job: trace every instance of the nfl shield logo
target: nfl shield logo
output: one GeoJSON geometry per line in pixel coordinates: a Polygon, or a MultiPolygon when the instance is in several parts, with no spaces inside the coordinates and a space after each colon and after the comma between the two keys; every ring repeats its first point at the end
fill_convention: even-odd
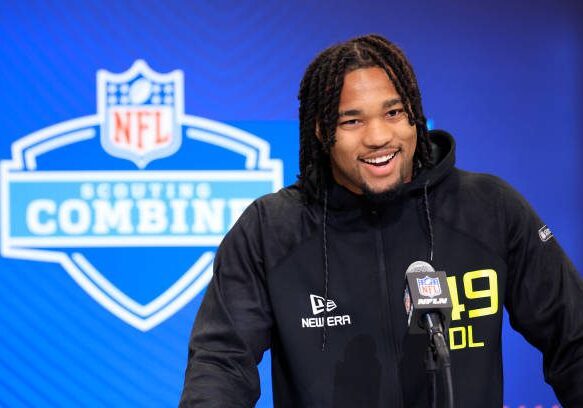
{"type": "Polygon", "coordinates": [[[417,283],[420,295],[428,297],[434,297],[442,294],[439,279],[437,278],[431,278],[427,276],[421,279],[417,279],[417,283]]]}
{"type": "Polygon", "coordinates": [[[176,152],[181,144],[181,128],[177,124],[181,122],[183,111],[183,73],[179,69],[167,74],[161,74],[154,71],[142,60],[137,60],[128,71],[116,74],[103,70],[98,71],[98,112],[101,119],[101,144],[110,155],[132,161],[142,170],[153,160],[169,156],[176,152]]]}

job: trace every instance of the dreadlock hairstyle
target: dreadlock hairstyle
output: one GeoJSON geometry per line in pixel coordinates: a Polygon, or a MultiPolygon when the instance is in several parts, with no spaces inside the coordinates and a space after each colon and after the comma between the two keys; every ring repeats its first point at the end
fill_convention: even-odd
{"type": "Polygon", "coordinates": [[[300,103],[299,111],[300,127],[300,170],[299,179],[301,187],[305,187],[309,173],[315,172],[317,195],[321,196],[324,189],[325,175],[330,165],[329,152],[335,142],[339,101],[345,75],[350,72],[360,68],[379,67],[385,71],[395,87],[402,100],[410,125],[416,125],[417,133],[417,144],[413,159],[415,176],[420,167],[431,167],[431,161],[428,130],[421,103],[421,96],[415,75],[409,62],[402,51],[394,44],[379,35],[368,35],[355,38],[328,48],[318,55],[308,67],[301,82],[298,98],[300,103]]]}

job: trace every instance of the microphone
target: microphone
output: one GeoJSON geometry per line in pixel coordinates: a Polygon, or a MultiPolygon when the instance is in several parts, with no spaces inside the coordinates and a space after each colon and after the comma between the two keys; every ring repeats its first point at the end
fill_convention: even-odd
{"type": "Polygon", "coordinates": [[[445,272],[441,271],[435,271],[432,265],[424,261],[415,261],[407,269],[405,278],[406,282],[404,297],[405,310],[408,317],[409,334],[419,334],[428,333],[431,337],[436,332],[446,333],[451,321],[452,304],[445,272]]]}
{"type": "Polygon", "coordinates": [[[436,406],[437,396],[436,371],[441,368],[446,399],[446,406],[450,408],[454,407],[453,383],[451,373],[451,361],[445,335],[451,321],[452,304],[445,272],[435,270],[432,265],[423,261],[416,261],[411,264],[406,271],[405,280],[404,304],[408,319],[409,333],[413,334],[420,333],[427,333],[429,337],[429,346],[426,351],[425,362],[425,368],[430,380],[429,399],[432,406],[436,406]]]}

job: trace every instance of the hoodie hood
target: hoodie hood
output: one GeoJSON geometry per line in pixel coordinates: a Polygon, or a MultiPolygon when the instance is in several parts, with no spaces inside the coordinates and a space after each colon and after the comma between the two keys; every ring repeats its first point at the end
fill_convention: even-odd
{"type": "Polygon", "coordinates": [[[410,183],[406,184],[404,190],[408,192],[412,192],[424,189],[426,185],[430,188],[435,185],[439,184],[451,171],[455,164],[455,142],[452,136],[447,132],[440,130],[431,130],[429,134],[431,146],[432,160],[433,167],[429,169],[423,169],[410,183]]]}

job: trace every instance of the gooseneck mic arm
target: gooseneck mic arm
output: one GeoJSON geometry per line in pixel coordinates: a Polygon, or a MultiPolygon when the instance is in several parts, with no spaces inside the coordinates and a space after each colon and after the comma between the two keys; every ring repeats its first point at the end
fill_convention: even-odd
{"type": "Polygon", "coordinates": [[[425,363],[427,372],[431,372],[433,390],[431,393],[434,403],[437,401],[435,378],[435,372],[438,368],[442,370],[444,384],[446,395],[446,408],[454,408],[453,395],[453,385],[451,371],[451,364],[449,351],[440,321],[442,320],[441,316],[437,313],[428,313],[423,316],[423,321],[429,335],[429,345],[425,363]]]}
{"type": "Polygon", "coordinates": [[[438,313],[432,312],[434,313],[427,313],[423,315],[422,320],[423,324],[428,332],[430,344],[434,346],[436,351],[437,356],[441,362],[445,362],[449,363],[450,358],[448,349],[446,343],[441,322],[442,318],[438,313]]]}

